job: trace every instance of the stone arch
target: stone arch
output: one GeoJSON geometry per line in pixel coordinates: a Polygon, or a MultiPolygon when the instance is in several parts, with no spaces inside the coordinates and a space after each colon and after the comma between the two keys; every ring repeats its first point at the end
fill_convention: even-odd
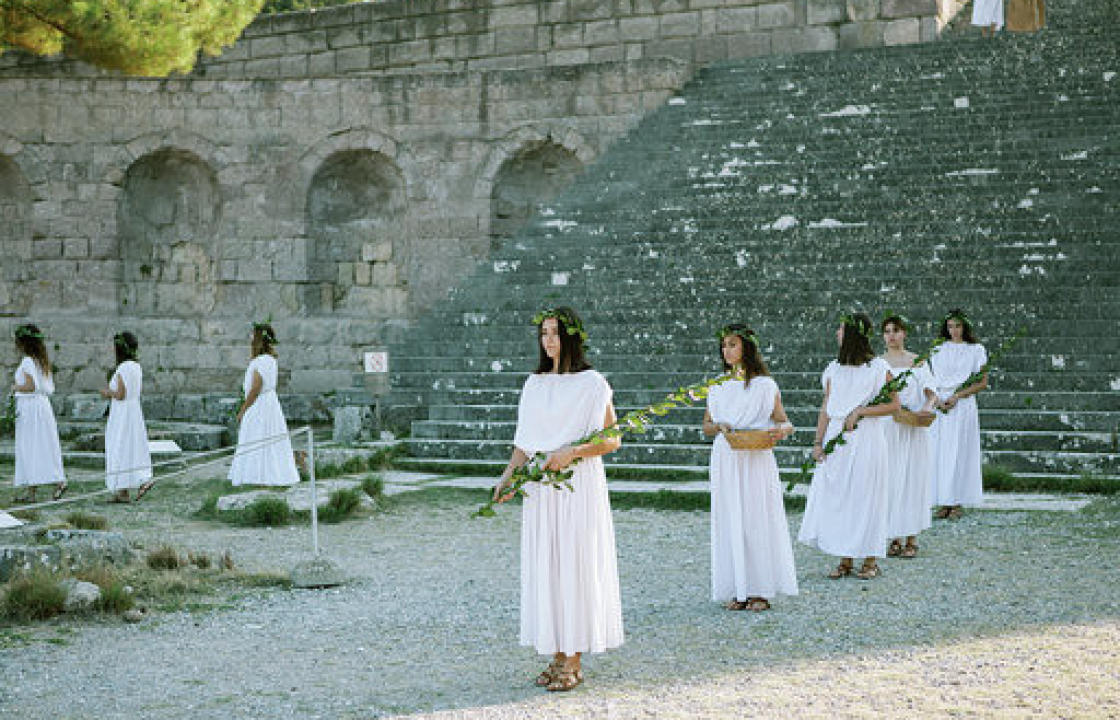
{"type": "Polygon", "coordinates": [[[4,312],[22,315],[29,312],[33,299],[32,271],[34,264],[32,221],[33,217],[32,206],[33,194],[30,186],[18,163],[6,154],[0,154],[0,224],[3,228],[0,250],[5,260],[0,271],[0,307],[4,312]]]}
{"type": "Polygon", "coordinates": [[[540,206],[553,200],[595,156],[593,148],[570,127],[523,127],[501,139],[491,153],[476,185],[475,197],[485,199],[489,208],[489,231],[492,248],[496,247],[522,227],[529,218],[539,211],[540,206]]]}
{"type": "MultiPolygon", "coordinates": [[[[404,311],[403,269],[407,266],[407,234],[404,230],[408,201],[404,175],[392,156],[368,146],[350,147],[343,145],[324,157],[308,181],[305,205],[305,223],[310,244],[308,273],[313,289],[306,302],[312,311],[335,311],[366,316],[390,316],[404,311]]],[[[395,153],[395,148],[377,145],[395,153]]]]}
{"type": "Polygon", "coordinates": [[[142,155],[129,165],[122,180],[117,215],[118,244],[121,267],[120,303],[129,314],[191,317],[212,312],[215,306],[218,275],[217,239],[222,209],[221,191],[214,168],[191,150],[162,146],[152,152],[142,155]]]}

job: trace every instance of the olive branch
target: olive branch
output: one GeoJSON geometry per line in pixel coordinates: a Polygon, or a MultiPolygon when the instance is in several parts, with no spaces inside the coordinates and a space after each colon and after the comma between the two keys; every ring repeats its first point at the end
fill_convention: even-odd
{"type": "MultiPolygon", "coordinates": [[[[1027,333],[1027,328],[1024,326],[1018,329],[1014,334],[1003,342],[981,367],[981,368],[967,377],[953,392],[959,392],[981,381],[983,378],[1002,356],[1027,333]]],[[[938,408],[940,412],[947,414],[951,410],[946,410],[938,408]]]]}
{"type": "MultiPolygon", "coordinates": [[[[643,434],[651,428],[657,418],[665,415],[672,409],[689,406],[707,397],[712,387],[737,378],[729,373],[677,389],[658,402],[627,414],[609,426],[578,439],[571,445],[600,444],[612,438],[619,438],[627,434],[643,434]]],[[[584,458],[576,457],[566,470],[554,471],[545,469],[548,453],[536,452],[526,464],[514,470],[509,483],[497,498],[493,496],[473,513],[471,517],[492,517],[496,515],[494,506],[509,499],[526,496],[525,485],[534,482],[557,489],[575,490],[570,481],[574,472],[572,467],[584,458]]]]}
{"type": "MultiPolygon", "coordinates": [[[[912,366],[893,378],[885,382],[874,397],[865,405],[869,407],[889,403],[894,393],[900,392],[906,387],[916,368],[927,362],[935,350],[945,342],[944,338],[937,338],[925,352],[915,357],[912,366]]],[[[790,492],[797,484],[810,482],[811,474],[817,463],[811,455],[800,465],[800,473],[787,483],[786,491],[790,492]]],[[[822,446],[822,451],[826,457],[838,447],[847,443],[845,435],[846,430],[842,430],[822,446]]]]}

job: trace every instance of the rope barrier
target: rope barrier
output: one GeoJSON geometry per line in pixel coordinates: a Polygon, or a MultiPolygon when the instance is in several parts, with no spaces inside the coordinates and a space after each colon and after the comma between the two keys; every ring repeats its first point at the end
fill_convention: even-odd
{"type": "MultiPolygon", "coordinates": [[[[283,438],[293,439],[305,433],[310,436],[312,431],[309,425],[281,434],[272,435],[250,443],[207,451],[202,451],[188,458],[182,457],[147,465],[114,471],[113,475],[129,473],[151,467],[153,471],[152,484],[212,465],[225,462],[235,457],[242,456],[261,450],[266,446],[279,442],[283,438]],[[170,465],[181,465],[188,462],[188,466],[158,477],[154,473],[155,468],[170,465]],[[205,457],[225,453],[234,452],[231,456],[197,463],[192,461],[205,457]]],[[[106,487],[97,491],[18,506],[2,509],[9,513],[37,509],[87,500],[98,496],[114,492],[106,487]]],[[[105,473],[103,477],[109,477],[111,473],[105,473]]],[[[308,462],[314,462],[310,457],[308,462]]]]}

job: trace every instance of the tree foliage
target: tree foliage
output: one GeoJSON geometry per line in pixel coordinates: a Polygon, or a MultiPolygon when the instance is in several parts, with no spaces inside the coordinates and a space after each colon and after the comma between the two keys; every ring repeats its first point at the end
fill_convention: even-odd
{"type": "Polygon", "coordinates": [[[65,54],[97,66],[131,75],[166,76],[173,72],[188,73],[193,67],[200,52],[217,56],[224,46],[232,45],[261,9],[266,0],[0,0],[0,52],[7,48],[18,48],[37,55],[65,54]]]}

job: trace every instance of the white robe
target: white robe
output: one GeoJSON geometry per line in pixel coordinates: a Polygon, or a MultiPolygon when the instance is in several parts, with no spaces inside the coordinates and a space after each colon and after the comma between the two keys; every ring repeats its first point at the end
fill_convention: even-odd
{"type": "MultiPolygon", "coordinates": [[[[882,424],[890,418],[870,417],[860,420],[855,430],[845,433],[846,443],[839,446],[815,469],[798,538],[803,543],[839,557],[878,557],[884,554],[888,537],[887,524],[887,499],[889,466],[882,424]]],[[[822,374],[822,386],[830,393],[826,409],[829,420],[824,440],[825,444],[842,431],[845,418],[857,407],[868,403],[885,383],[890,367],[884,360],[877,358],[861,366],[849,366],[833,361],[822,374]]]]}
{"type": "Polygon", "coordinates": [[[152,478],[152,468],[146,429],[141,402],[142,382],[142,368],[136,361],[125,361],[118,366],[109,384],[111,390],[118,391],[122,383],[126,392],[124,400],[111,399],[105,434],[106,487],[113,492],[137,488],[152,478]]]}
{"type": "MultiPolygon", "coordinates": [[[[733,450],[721,433],[714,440],[710,458],[712,599],[721,602],[758,597],[770,599],[779,594],[796,595],[798,591],[792,548],[777,464],[772,450],[733,450]]],[[[707,400],[708,411],[715,424],[725,423],[736,429],[766,429],[774,426],[771,416],[779,395],[778,386],[771,377],[761,376],[752,379],[747,386],[738,381],[729,381],[711,388],[707,400]]]]}
{"type": "MultiPolygon", "coordinates": [[[[623,644],[623,628],[614,531],[602,458],[593,456],[573,465],[572,490],[530,484],[522,508],[520,642],[542,654],[600,652],[623,644]]],[[[527,379],[521,393],[514,444],[527,454],[552,451],[601,429],[612,391],[605,379],[593,369],[571,374],[533,374],[527,379]]]]}
{"type": "Polygon", "coordinates": [[[30,393],[15,392],[16,408],[15,437],[15,465],[13,482],[15,486],[30,486],[65,483],[57,425],[49,398],[54,392],[53,378],[44,375],[31,357],[24,356],[13,377],[17,384],[24,384],[29,377],[34,381],[35,389],[30,393]]]}
{"type": "MultiPolygon", "coordinates": [[[[932,461],[931,504],[947,506],[959,505],[978,506],[982,503],[982,455],[977,401],[974,395],[961,400],[947,413],[938,412],[938,416],[931,428],[932,461]]],[[[945,342],[935,351],[930,362],[938,396],[943,401],[949,398],[964,381],[987,362],[987,351],[979,344],[945,342]]]]}
{"type": "MultiPolygon", "coordinates": [[[[930,526],[929,485],[932,471],[930,455],[929,428],[904,425],[891,419],[883,423],[889,458],[888,523],[890,538],[902,538],[917,534],[930,526]]],[[[926,389],[935,390],[934,379],[926,363],[913,369],[905,387],[899,394],[902,407],[917,412],[927,404],[926,389]]],[[[891,374],[897,378],[911,368],[891,366],[891,374]]]]}
{"type": "Polygon", "coordinates": [[[228,476],[233,485],[289,486],[299,483],[299,475],[295,463],[287,426],[276,392],[278,376],[277,360],[271,354],[260,354],[250,362],[243,379],[243,391],[247,396],[252,386],[252,377],[254,370],[261,376],[262,386],[256,400],[243,415],[238,436],[238,445],[228,476]]]}
{"type": "Polygon", "coordinates": [[[997,30],[1002,28],[1004,24],[1004,0],[974,0],[971,24],[975,26],[989,27],[995,25],[997,30]]]}

